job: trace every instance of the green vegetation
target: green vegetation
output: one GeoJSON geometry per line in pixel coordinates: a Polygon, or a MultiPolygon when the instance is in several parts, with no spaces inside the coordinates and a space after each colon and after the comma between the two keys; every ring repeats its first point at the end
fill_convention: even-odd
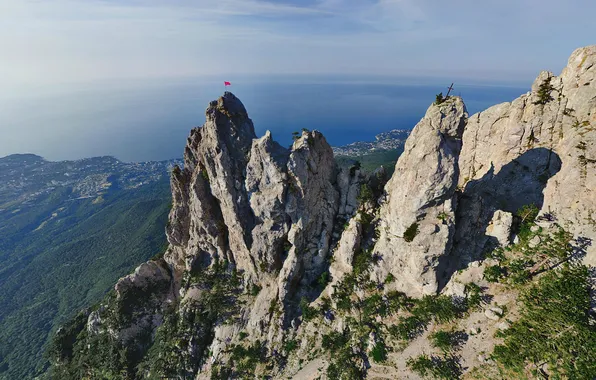
{"type": "Polygon", "coordinates": [[[384,341],[380,340],[375,345],[372,350],[371,349],[370,355],[374,361],[378,363],[382,363],[386,361],[388,352],[384,341]]]}
{"type": "Polygon", "coordinates": [[[424,354],[414,358],[408,359],[407,364],[409,368],[423,377],[430,377],[438,379],[444,379],[448,380],[453,379],[459,379],[462,373],[462,369],[457,358],[449,355],[437,356],[429,356],[424,354]]]}
{"type": "Polygon", "coordinates": [[[299,304],[302,314],[303,319],[304,321],[308,321],[313,319],[319,315],[318,310],[315,308],[310,306],[309,303],[308,299],[306,297],[302,297],[299,304]]]}
{"type": "MultiPolygon", "coordinates": [[[[112,293],[102,302],[102,306],[98,310],[104,329],[112,327],[121,328],[132,325],[141,326],[138,318],[143,318],[144,313],[163,313],[163,322],[157,330],[153,339],[151,329],[142,330],[124,343],[105,331],[92,333],[82,326],[74,325],[65,331],[79,331],[76,340],[70,339],[74,334],[57,334],[49,352],[52,361],[61,363],[52,367],[51,378],[62,379],[99,378],[146,378],[155,379],[180,377],[187,378],[196,373],[213,338],[215,325],[235,317],[240,304],[237,298],[241,293],[239,275],[227,262],[215,261],[210,268],[196,271],[187,277],[186,287],[193,286],[201,291],[201,299],[192,299],[180,305],[172,304],[166,310],[154,311],[158,304],[153,304],[147,296],[136,294],[140,291],[147,291],[153,295],[160,294],[158,283],[148,290],[131,288],[131,295],[121,294],[117,299],[112,293]]],[[[161,289],[162,294],[168,289],[161,289]]]]}
{"type": "Polygon", "coordinates": [[[284,344],[284,350],[286,354],[287,355],[288,355],[292,352],[298,348],[298,343],[296,340],[290,339],[292,340],[287,340],[284,344]]]}
{"type": "Polygon", "coordinates": [[[433,346],[439,349],[445,353],[449,352],[462,344],[465,338],[465,333],[461,331],[448,331],[441,330],[434,332],[430,335],[430,339],[433,346]]]}
{"type": "Polygon", "coordinates": [[[386,277],[384,283],[387,284],[391,283],[395,281],[395,276],[391,273],[389,273],[386,277]]]}
{"type": "Polygon", "coordinates": [[[504,273],[504,268],[498,265],[492,265],[494,266],[489,266],[484,269],[484,279],[485,279],[489,282],[499,282],[499,280],[503,277],[504,273]]]}
{"type": "Polygon", "coordinates": [[[414,222],[408,227],[404,233],[403,237],[406,242],[412,242],[418,233],[418,227],[419,227],[418,223],[414,222]]]}
{"type": "MultiPolygon", "coordinates": [[[[337,310],[332,310],[332,314],[339,313],[346,322],[346,326],[342,332],[335,331],[322,336],[322,348],[330,354],[330,362],[326,374],[329,379],[360,379],[365,377],[366,371],[363,361],[366,357],[375,362],[382,363],[386,361],[390,352],[394,349],[390,340],[407,341],[421,334],[432,320],[438,323],[448,323],[464,316],[470,308],[477,307],[481,301],[481,289],[473,283],[466,287],[466,296],[464,300],[457,300],[445,295],[426,296],[421,299],[413,299],[398,291],[383,292],[383,285],[371,281],[368,275],[371,264],[376,260],[367,249],[356,252],[353,264],[353,272],[347,275],[336,285],[333,297],[337,310]],[[380,321],[397,314],[398,324],[388,325],[380,321]],[[375,338],[375,345],[369,349],[368,344],[371,333],[375,338]]],[[[457,361],[448,356],[438,362],[439,372],[459,373],[457,361]]],[[[455,332],[449,336],[452,347],[460,345],[463,337],[460,332],[455,332]]],[[[387,283],[394,280],[388,276],[387,283]]]]}
{"type": "Polygon", "coordinates": [[[555,378],[592,379],[596,378],[596,362],[593,357],[596,350],[596,330],[593,317],[589,316],[590,304],[590,278],[586,267],[577,265],[567,265],[560,270],[549,272],[523,292],[521,299],[521,316],[510,328],[500,333],[505,343],[495,347],[493,357],[501,366],[520,374],[527,373],[528,365],[534,376],[545,376],[541,366],[547,363],[549,376],[555,378]]]}
{"type": "Polygon", "coordinates": [[[254,378],[257,365],[261,362],[266,359],[266,351],[260,341],[257,341],[247,347],[240,345],[236,345],[231,348],[231,363],[235,368],[235,373],[238,378],[254,378]]]}
{"type": "Polygon", "coordinates": [[[552,96],[551,97],[551,93],[554,89],[554,88],[551,83],[551,77],[547,77],[542,83],[539,87],[539,89],[537,93],[538,98],[539,99],[532,104],[538,105],[539,104],[544,105],[553,100],[554,100],[552,96]]]}
{"type": "MultiPolygon", "coordinates": [[[[387,172],[387,178],[389,178],[393,173],[397,160],[403,151],[403,147],[391,150],[379,150],[363,155],[357,157],[357,159],[360,164],[360,168],[365,172],[370,173],[381,166],[383,166],[387,172]]],[[[356,160],[352,157],[339,155],[334,158],[340,166],[353,164],[356,160]]]]}
{"type": "Polygon", "coordinates": [[[160,182],[128,190],[115,188],[103,195],[100,203],[91,198],[68,200],[71,188],[59,188],[35,201],[35,207],[24,209],[17,213],[0,213],[0,225],[3,230],[0,242],[0,359],[0,377],[19,379],[29,378],[44,371],[48,363],[42,355],[52,333],[78,311],[100,300],[119,278],[163,249],[166,240],[163,232],[165,227],[171,199],[168,180],[165,176],[160,182]],[[58,216],[38,230],[41,224],[59,208],[58,216]]]}
{"type": "Polygon", "coordinates": [[[437,93],[435,101],[435,105],[439,105],[445,102],[448,98],[449,97],[444,97],[442,92],[438,94],[437,93]]]}
{"type": "Polygon", "coordinates": [[[259,285],[255,284],[252,284],[250,292],[252,296],[257,296],[262,289],[259,285]]]}
{"type": "Polygon", "coordinates": [[[358,195],[357,200],[362,204],[366,203],[373,200],[374,196],[374,195],[370,187],[366,183],[361,185],[360,191],[358,195]]]}
{"type": "Polygon", "coordinates": [[[560,227],[553,225],[547,234],[533,224],[538,212],[535,206],[524,206],[517,213],[520,242],[515,246],[496,250],[489,255],[500,263],[485,269],[485,279],[518,288],[520,292],[518,299],[519,316],[508,329],[498,332],[497,336],[504,339],[502,344],[495,347],[492,357],[508,377],[517,378],[535,377],[547,378],[592,379],[596,377],[596,365],[594,359],[596,348],[596,321],[590,313],[591,303],[590,291],[591,281],[589,270],[575,259],[590,242],[581,238],[573,239],[572,235],[560,227]]]}
{"type": "Polygon", "coordinates": [[[524,239],[528,237],[531,233],[530,229],[533,225],[536,218],[539,212],[539,210],[537,206],[533,204],[525,205],[519,209],[516,213],[516,215],[520,221],[520,225],[518,233],[520,239],[524,239]]]}
{"type": "Polygon", "coordinates": [[[321,274],[317,280],[317,285],[322,289],[324,289],[330,281],[330,273],[327,271],[326,271],[322,273],[321,274]]]}

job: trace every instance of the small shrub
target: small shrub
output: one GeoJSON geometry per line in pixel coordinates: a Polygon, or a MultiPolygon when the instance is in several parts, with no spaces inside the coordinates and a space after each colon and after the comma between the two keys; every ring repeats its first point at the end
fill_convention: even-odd
{"type": "Polygon", "coordinates": [[[386,361],[387,359],[387,348],[383,340],[378,341],[376,344],[370,352],[370,355],[375,362],[377,363],[381,363],[386,361]]]}
{"type": "Polygon", "coordinates": [[[433,319],[437,322],[442,323],[449,322],[460,316],[465,311],[463,307],[454,303],[451,297],[443,295],[434,296],[426,295],[422,299],[418,300],[412,312],[416,316],[425,321],[429,321],[433,319]]]}
{"type": "Polygon", "coordinates": [[[465,333],[461,331],[445,331],[441,330],[435,332],[430,335],[430,339],[433,346],[437,348],[446,353],[463,344],[467,337],[465,333]]]}
{"type": "Polygon", "coordinates": [[[391,335],[398,339],[407,341],[416,337],[424,331],[427,323],[420,318],[416,316],[410,316],[408,317],[400,317],[399,323],[396,325],[392,325],[388,327],[388,330],[391,335]]]}
{"type": "Polygon", "coordinates": [[[443,97],[443,95],[441,91],[440,93],[436,95],[435,105],[439,105],[443,103],[447,100],[447,97],[443,97]]]}
{"type": "Polygon", "coordinates": [[[494,265],[485,268],[484,271],[483,275],[484,279],[488,281],[489,282],[497,282],[503,277],[504,273],[504,271],[502,267],[498,265],[494,265]]]}
{"type": "Polygon", "coordinates": [[[509,281],[514,284],[523,284],[530,280],[530,273],[527,268],[534,264],[532,263],[534,262],[523,259],[519,259],[513,260],[509,263],[508,269],[508,273],[509,281]]]}
{"type": "Polygon", "coordinates": [[[335,331],[331,331],[330,333],[322,336],[322,348],[329,351],[334,352],[338,350],[342,347],[347,344],[348,340],[349,340],[347,334],[335,331]]]}
{"type": "Polygon", "coordinates": [[[314,308],[310,306],[308,301],[306,297],[302,297],[300,303],[300,308],[302,312],[302,316],[304,321],[309,321],[313,319],[317,316],[317,309],[314,308]]]}
{"type": "Polygon", "coordinates": [[[362,184],[360,188],[360,191],[358,195],[357,200],[362,204],[373,200],[374,196],[372,191],[368,184],[362,184]]]}
{"type": "Polygon", "coordinates": [[[329,282],[330,280],[330,276],[329,272],[326,271],[322,273],[321,274],[317,280],[317,284],[322,288],[325,288],[329,282]]]}
{"type": "Polygon", "coordinates": [[[257,296],[261,290],[262,289],[259,285],[255,284],[253,284],[251,288],[251,295],[253,296],[257,296]]]}
{"type": "Polygon", "coordinates": [[[551,96],[551,92],[555,89],[554,88],[551,83],[551,77],[545,79],[539,87],[539,89],[537,93],[539,99],[532,104],[538,105],[539,104],[544,105],[553,100],[555,99],[551,96]]]}
{"type": "Polygon", "coordinates": [[[402,309],[410,310],[413,305],[413,302],[405,293],[397,291],[391,291],[386,294],[387,308],[390,314],[394,313],[402,309]]]}
{"type": "Polygon", "coordinates": [[[207,171],[204,167],[200,172],[201,175],[203,179],[205,179],[208,183],[209,181],[209,176],[207,171]]]}
{"type": "Polygon", "coordinates": [[[419,231],[418,232],[418,227],[419,227],[418,223],[414,222],[407,228],[403,235],[403,237],[406,242],[412,242],[417,235],[419,231]]]}
{"type": "Polygon", "coordinates": [[[393,274],[391,273],[389,273],[386,277],[384,283],[387,284],[391,283],[395,281],[395,278],[393,274]]]}
{"type": "Polygon", "coordinates": [[[437,216],[438,219],[444,222],[447,221],[448,217],[448,214],[445,212],[440,212],[437,216]]]}
{"type": "Polygon", "coordinates": [[[370,250],[364,250],[360,249],[355,255],[353,261],[353,273],[358,276],[368,271],[373,260],[372,254],[370,250]]]}
{"type": "Polygon", "coordinates": [[[289,340],[284,343],[284,351],[287,353],[285,354],[289,354],[298,348],[298,343],[297,341],[292,339],[293,340],[289,340]]]}
{"type": "Polygon", "coordinates": [[[410,369],[424,377],[432,376],[432,377],[440,379],[458,379],[461,375],[462,369],[456,357],[447,355],[442,357],[434,356],[429,356],[424,354],[414,358],[408,359],[406,363],[410,369]]]}
{"type": "Polygon", "coordinates": [[[322,315],[323,314],[332,309],[331,301],[330,298],[326,297],[322,297],[321,300],[321,304],[319,309],[322,315]]]}
{"type": "Polygon", "coordinates": [[[475,283],[471,282],[467,284],[466,283],[465,288],[467,307],[470,308],[478,308],[481,304],[483,300],[482,297],[482,288],[475,283]]]}

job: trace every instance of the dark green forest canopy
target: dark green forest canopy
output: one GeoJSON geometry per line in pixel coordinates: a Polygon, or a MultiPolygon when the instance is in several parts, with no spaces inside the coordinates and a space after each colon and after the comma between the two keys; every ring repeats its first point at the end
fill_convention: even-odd
{"type": "Polygon", "coordinates": [[[52,185],[52,179],[62,181],[58,173],[74,170],[72,165],[56,168],[57,163],[42,163],[40,157],[29,155],[20,157],[10,156],[12,162],[0,158],[0,177],[25,178],[30,182],[17,197],[5,180],[0,195],[0,379],[21,379],[30,378],[43,372],[47,365],[43,353],[51,335],[58,326],[74,316],[79,310],[99,301],[119,278],[159,251],[165,243],[164,229],[171,199],[167,169],[165,165],[144,172],[137,178],[144,178],[147,184],[135,187],[124,186],[132,172],[126,168],[122,169],[115,159],[102,159],[95,162],[83,162],[79,167],[86,169],[85,175],[96,175],[95,170],[111,173],[110,181],[114,185],[99,196],[81,197],[76,183],[68,186],[52,185]],[[162,175],[148,182],[147,177],[158,170],[163,171],[162,175]],[[23,194],[38,194],[30,199],[23,199],[23,194]],[[14,172],[15,165],[22,165],[19,172],[14,172]],[[28,160],[30,165],[23,164],[22,159],[28,160]],[[39,165],[44,165],[43,174],[39,165]]]}

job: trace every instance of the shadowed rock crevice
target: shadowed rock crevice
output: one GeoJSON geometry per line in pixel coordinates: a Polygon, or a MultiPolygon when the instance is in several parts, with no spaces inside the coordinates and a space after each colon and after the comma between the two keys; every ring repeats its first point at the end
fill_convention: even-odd
{"type": "Polygon", "coordinates": [[[483,177],[468,182],[463,190],[458,193],[458,204],[455,215],[455,231],[453,248],[450,254],[441,258],[438,270],[441,278],[440,287],[444,286],[454,272],[465,267],[469,262],[483,258],[483,254],[499,245],[496,238],[486,234],[489,225],[495,214],[499,210],[514,214],[522,207],[526,205],[535,205],[540,211],[544,203],[544,191],[548,180],[560,171],[562,163],[558,155],[550,149],[544,148],[536,148],[527,151],[501,168],[496,175],[493,165],[483,177]]]}

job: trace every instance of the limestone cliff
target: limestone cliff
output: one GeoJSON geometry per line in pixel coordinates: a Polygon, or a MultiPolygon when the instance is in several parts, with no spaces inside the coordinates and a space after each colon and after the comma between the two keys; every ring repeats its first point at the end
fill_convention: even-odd
{"type": "MultiPolygon", "coordinates": [[[[383,169],[367,175],[357,166],[337,167],[330,147],[320,132],[304,130],[288,149],[277,144],[269,132],[257,139],[252,121],[240,100],[228,92],[208,105],[205,125],[191,131],[184,152],[184,167],[172,170],[172,208],[166,233],[170,244],[163,257],[145,264],[116,284],[115,293],[87,317],[87,328],[73,326],[55,368],[66,378],[73,372],[71,356],[90,357],[93,345],[122,354],[123,362],[108,369],[101,361],[87,362],[88,376],[118,372],[129,378],[252,378],[259,376],[307,378],[326,373],[328,378],[360,378],[370,374],[416,378],[405,358],[428,349],[427,330],[458,318],[463,329],[479,326],[484,314],[498,321],[505,311],[486,302],[492,291],[499,302],[514,303],[517,292],[497,291],[481,270],[507,264],[500,246],[528,254],[540,248],[535,259],[515,262],[525,282],[570,260],[564,255],[581,253],[584,264],[596,263],[596,250],[588,243],[596,237],[596,46],[576,50],[560,77],[541,72],[529,93],[469,117],[462,99],[453,96],[431,106],[409,136],[392,178],[386,183],[383,169]],[[72,330],[80,331],[81,353],[73,355],[72,330]],[[391,336],[402,341],[391,354],[384,349],[391,336]],[[384,362],[393,354],[390,369],[370,362],[384,362]],[[565,239],[556,250],[550,246],[565,239]],[[548,256],[551,248],[560,256],[548,256]]],[[[463,362],[471,368],[489,363],[476,361],[476,350],[492,350],[495,340],[479,333],[464,346],[463,362]]],[[[493,332],[501,328],[490,322],[486,331],[493,332]]],[[[504,269],[497,279],[511,275],[504,269]]]]}

